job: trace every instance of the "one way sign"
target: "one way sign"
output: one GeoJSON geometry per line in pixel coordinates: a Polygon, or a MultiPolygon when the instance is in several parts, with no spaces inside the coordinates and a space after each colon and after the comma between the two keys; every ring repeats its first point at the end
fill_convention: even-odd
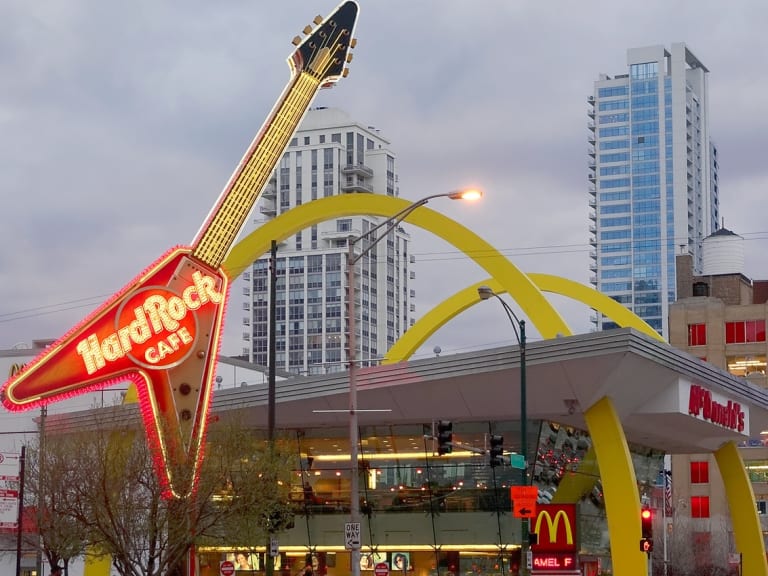
{"type": "Polygon", "coordinates": [[[358,522],[347,522],[345,525],[345,549],[350,550],[360,547],[361,543],[360,535],[361,531],[361,524],[358,522]]]}

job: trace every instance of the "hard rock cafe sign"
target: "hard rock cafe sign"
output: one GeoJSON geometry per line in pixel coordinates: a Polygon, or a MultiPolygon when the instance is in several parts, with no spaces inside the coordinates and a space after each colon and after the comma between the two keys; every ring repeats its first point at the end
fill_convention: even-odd
{"type": "Polygon", "coordinates": [[[345,63],[351,59],[352,35],[359,7],[353,0],[346,0],[328,18],[315,18],[316,29],[306,28],[307,38],[295,37],[296,49],[288,60],[292,77],[220,196],[191,246],[173,248],[81,323],[22,368],[13,371],[1,391],[3,405],[10,410],[23,410],[129,380],[135,384],[148,439],[154,450],[156,470],[167,497],[185,497],[194,491],[202,459],[215,368],[230,276],[221,265],[296,128],[319,88],[331,85],[346,74],[345,63]]]}

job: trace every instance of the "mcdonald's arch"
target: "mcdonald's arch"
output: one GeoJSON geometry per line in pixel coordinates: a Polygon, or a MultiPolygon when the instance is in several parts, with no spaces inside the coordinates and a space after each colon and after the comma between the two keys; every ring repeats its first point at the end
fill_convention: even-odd
{"type": "MultiPolygon", "coordinates": [[[[408,222],[431,231],[469,255],[483,253],[496,256],[477,261],[491,277],[490,281],[498,292],[507,291],[546,340],[540,344],[543,349],[557,350],[560,340],[554,337],[571,335],[569,328],[542,292],[551,291],[571,297],[607,315],[619,324],[636,330],[646,336],[638,340],[635,332],[622,332],[629,337],[627,349],[634,359],[633,345],[643,341],[660,357],[666,354],[666,349],[638,318],[595,291],[564,279],[546,275],[526,275],[475,234],[449,219],[426,208],[420,208],[410,215],[408,222]]],[[[609,389],[598,387],[580,403],[580,421],[592,436],[594,452],[602,475],[614,571],[631,576],[645,576],[645,560],[637,546],[640,530],[640,505],[635,476],[624,430],[625,420],[631,416],[621,387],[609,389]]],[[[264,225],[235,246],[223,266],[233,279],[266,252],[271,241],[279,241],[319,221],[344,215],[367,214],[389,217],[408,204],[402,200],[374,195],[349,195],[323,199],[297,207],[264,225]]],[[[726,439],[715,452],[717,458],[728,470],[723,475],[730,501],[736,540],[750,574],[768,576],[760,527],[753,501],[750,497],[749,480],[734,441],[726,439]]],[[[469,286],[422,318],[420,330],[407,332],[404,340],[413,332],[411,340],[391,350],[388,364],[361,374],[362,398],[388,392],[378,382],[386,381],[388,387],[405,384],[416,386],[420,381],[412,368],[404,362],[418,346],[416,335],[428,334],[473,303],[471,294],[475,287],[469,286]]],[[[337,398],[343,401],[346,397],[344,383],[331,378],[338,391],[329,390],[323,401],[330,404],[337,398]]],[[[303,403],[316,404],[318,399],[297,397],[290,406],[305,409],[303,403]]],[[[764,421],[768,424],[768,402],[759,408],[765,413],[764,421]]],[[[252,415],[257,419],[262,412],[256,406],[252,415]]],[[[763,417],[757,418],[753,409],[753,422],[763,421],[763,417]]],[[[583,340],[578,338],[567,346],[583,340]]]]}

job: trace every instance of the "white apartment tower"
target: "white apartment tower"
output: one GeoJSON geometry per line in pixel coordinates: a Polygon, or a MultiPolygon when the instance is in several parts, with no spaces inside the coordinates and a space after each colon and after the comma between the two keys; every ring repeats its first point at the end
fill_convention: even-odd
{"type": "MultiPolygon", "coordinates": [[[[594,85],[594,94],[588,97],[589,133],[589,189],[591,246],[591,283],[599,290],[629,308],[663,335],[668,337],[668,306],[676,300],[675,254],[683,252],[692,254],[696,273],[702,270],[702,240],[717,230],[719,220],[717,151],[710,140],[708,114],[708,70],[682,42],[669,47],[655,46],[627,50],[627,72],[615,76],[601,75],[594,85]]],[[[598,314],[592,318],[598,329],[615,327],[614,323],[598,314]]]]}
{"type": "MultiPolygon", "coordinates": [[[[278,245],[276,303],[276,368],[294,373],[313,374],[345,370],[347,324],[345,303],[347,238],[365,233],[382,220],[376,217],[357,216],[338,218],[313,225],[278,245]]],[[[338,194],[382,194],[398,196],[396,160],[389,143],[374,127],[360,125],[341,110],[319,107],[309,110],[264,191],[259,204],[257,226],[303,203],[338,194]]],[[[357,263],[356,310],[357,357],[365,365],[376,363],[410,325],[413,293],[408,284],[414,273],[410,270],[409,237],[399,226],[357,263]]],[[[243,355],[256,364],[267,365],[269,325],[269,253],[254,263],[241,282],[244,297],[243,355]]]]}

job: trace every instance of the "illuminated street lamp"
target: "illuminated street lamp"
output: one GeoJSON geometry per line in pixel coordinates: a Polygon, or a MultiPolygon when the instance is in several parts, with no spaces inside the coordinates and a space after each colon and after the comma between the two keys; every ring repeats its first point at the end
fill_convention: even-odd
{"type": "MultiPolygon", "coordinates": [[[[354,300],[355,285],[355,264],[414,211],[433,199],[445,197],[456,200],[477,200],[484,194],[478,189],[471,188],[427,196],[409,205],[405,208],[361,235],[348,237],[347,274],[348,291],[346,304],[348,321],[347,354],[349,365],[349,432],[351,471],[350,498],[350,522],[360,524],[360,519],[358,446],[359,442],[357,394],[356,324],[354,300]],[[354,254],[354,246],[361,240],[370,236],[384,227],[384,232],[376,238],[358,254],[354,254]]],[[[351,546],[351,570],[353,576],[360,576],[360,543],[351,546]]]]}
{"type": "MultiPolygon", "coordinates": [[[[523,466],[521,470],[521,485],[527,485],[528,453],[527,428],[527,401],[526,378],[526,343],[525,320],[520,320],[508,304],[488,286],[478,286],[478,294],[481,300],[487,300],[494,296],[501,303],[512,325],[514,333],[519,345],[520,363],[520,408],[521,430],[521,453],[523,460],[523,466]]],[[[521,573],[525,574],[527,569],[522,566],[527,566],[528,532],[528,520],[523,518],[522,527],[521,560],[521,573]]]]}

